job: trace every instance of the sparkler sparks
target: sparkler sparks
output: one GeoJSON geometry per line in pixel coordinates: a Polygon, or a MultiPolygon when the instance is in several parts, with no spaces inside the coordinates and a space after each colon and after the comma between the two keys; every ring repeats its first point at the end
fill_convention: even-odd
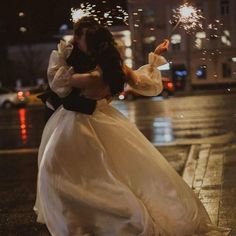
{"type": "Polygon", "coordinates": [[[172,31],[173,32],[178,26],[183,28],[187,33],[190,33],[190,31],[198,28],[202,29],[203,28],[201,20],[202,19],[204,18],[201,13],[201,10],[200,10],[193,6],[188,3],[185,3],[178,8],[173,10],[174,13],[173,18],[174,16],[174,21],[171,21],[172,25],[174,23],[176,24],[172,31]]]}
{"type": "Polygon", "coordinates": [[[87,16],[92,16],[100,23],[101,23],[106,26],[110,26],[113,25],[115,20],[122,21],[127,25],[128,25],[128,13],[120,6],[119,5],[112,9],[110,9],[106,11],[105,12],[98,9],[96,9],[96,5],[92,5],[88,3],[85,3],[80,5],[80,8],[76,9],[71,8],[71,14],[72,20],[74,23],[81,19],[82,17],[87,16]]]}
{"type": "Polygon", "coordinates": [[[81,19],[83,17],[88,16],[92,16],[96,17],[95,13],[94,15],[95,10],[94,9],[95,5],[88,4],[84,5],[86,4],[81,4],[79,9],[77,9],[71,8],[71,14],[72,20],[74,23],[81,19]]]}

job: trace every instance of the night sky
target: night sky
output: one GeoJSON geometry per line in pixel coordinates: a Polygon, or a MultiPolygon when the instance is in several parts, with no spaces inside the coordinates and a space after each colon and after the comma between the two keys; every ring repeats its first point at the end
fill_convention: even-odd
{"type": "MultiPolygon", "coordinates": [[[[61,25],[66,24],[71,28],[73,23],[70,20],[70,11],[71,7],[78,7],[82,2],[84,3],[86,1],[76,0],[9,0],[5,0],[0,2],[0,33],[2,37],[4,34],[4,40],[9,44],[33,43],[42,42],[46,42],[56,40],[54,36],[59,33],[59,29],[61,25]],[[24,27],[28,30],[24,32],[19,31],[20,27],[24,27]],[[19,16],[20,11],[24,13],[24,16],[19,16]]],[[[126,0],[121,0],[117,1],[113,0],[108,0],[104,1],[100,0],[88,1],[95,5],[96,4],[98,8],[102,9],[106,8],[108,9],[114,7],[119,3],[120,6],[127,11],[126,0]]],[[[120,22],[116,22],[116,25],[123,24],[120,22]]]]}

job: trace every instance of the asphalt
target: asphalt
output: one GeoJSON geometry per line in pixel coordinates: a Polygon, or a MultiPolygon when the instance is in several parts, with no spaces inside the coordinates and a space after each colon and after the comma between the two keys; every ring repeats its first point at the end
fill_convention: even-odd
{"type": "MultiPolygon", "coordinates": [[[[232,228],[231,236],[236,235],[236,178],[236,143],[234,140],[228,141],[227,139],[227,143],[219,143],[205,144],[198,143],[191,145],[184,145],[157,147],[160,151],[167,159],[170,163],[193,189],[199,197],[205,206],[213,222],[218,225],[232,228]]],[[[30,150],[20,150],[19,154],[16,150],[10,150],[0,151],[0,180],[0,235],[8,236],[48,236],[50,235],[45,225],[40,224],[36,222],[36,216],[32,209],[34,204],[36,193],[37,165],[37,149],[30,150]]]]}

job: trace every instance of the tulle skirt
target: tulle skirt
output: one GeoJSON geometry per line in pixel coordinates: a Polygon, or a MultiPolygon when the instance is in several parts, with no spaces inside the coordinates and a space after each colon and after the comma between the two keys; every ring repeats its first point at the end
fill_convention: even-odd
{"type": "Polygon", "coordinates": [[[62,107],[58,108],[45,126],[39,150],[38,165],[37,197],[34,208],[37,215],[37,221],[46,224],[52,236],[78,236],[82,235],[109,236],[160,236],[228,235],[227,231],[216,227],[212,225],[207,213],[202,204],[195,194],[170,165],[160,153],[127,118],[103,99],[98,101],[97,107],[93,115],[88,115],[66,110],[62,107]]]}

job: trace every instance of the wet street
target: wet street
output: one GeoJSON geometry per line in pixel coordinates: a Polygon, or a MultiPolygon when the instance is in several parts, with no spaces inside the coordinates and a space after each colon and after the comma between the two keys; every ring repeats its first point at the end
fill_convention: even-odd
{"type": "MultiPolygon", "coordinates": [[[[205,155],[205,163],[210,163],[215,161],[209,154],[218,155],[226,149],[220,141],[229,135],[236,132],[236,94],[233,95],[196,96],[190,97],[180,97],[165,99],[160,98],[150,99],[144,99],[133,101],[113,101],[112,105],[129,118],[131,122],[135,123],[141,131],[159,150],[180,175],[182,175],[189,155],[193,150],[198,151],[200,157],[199,166],[203,166],[201,161],[207,148],[209,156],[205,155]],[[210,148],[209,143],[213,145],[210,148]],[[203,146],[205,142],[207,146],[203,146]]],[[[37,172],[37,151],[44,125],[44,111],[43,107],[32,107],[9,110],[0,110],[0,187],[0,235],[16,235],[25,236],[40,235],[49,236],[46,226],[36,223],[36,216],[32,209],[35,200],[35,196],[37,172]]],[[[198,196],[204,196],[203,200],[206,207],[212,218],[224,225],[235,225],[234,216],[236,209],[234,205],[230,201],[234,202],[236,191],[236,187],[232,188],[235,182],[230,173],[235,176],[236,162],[231,157],[235,152],[236,146],[228,147],[229,159],[225,167],[226,173],[225,190],[221,196],[225,197],[221,199],[216,198],[216,191],[218,195],[221,188],[221,179],[215,183],[202,179],[203,189],[198,196]],[[211,207],[216,200],[226,205],[220,212],[215,206],[211,207]],[[230,207],[232,212],[224,210],[230,207]],[[213,199],[205,197],[210,194],[213,199]],[[221,213],[216,215],[216,210],[221,213]]],[[[196,190],[199,185],[200,173],[205,170],[197,170],[195,186],[191,186],[196,190]]],[[[209,171],[217,169],[215,163],[213,167],[209,166],[205,171],[209,176],[216,176],[209,171]]],[[[222,176],[220,167],[217,160],[218,176],[222,176]]]]}
{"type": "MultiPolygon", "coordinates": [[[[130,119],[130,121],[135,123],[144,135],[155,145],[167,145],[182,142],[189,144],[200,138],[208,138],[221,135],[236,130],[236,94],[232,95],[199,96],[187,97],[183,97],[171,98],[163,100],[162,98],[146,99],[125,102],[121,101],[113,101],[111,104],[119,110],[130,119]]],[[[31,108],[25,108],[6,111],[0,109],[0,149],[31,148],[38,148],[44,124],[44,112],[43,107],[35,107],[31,108]]]]}

